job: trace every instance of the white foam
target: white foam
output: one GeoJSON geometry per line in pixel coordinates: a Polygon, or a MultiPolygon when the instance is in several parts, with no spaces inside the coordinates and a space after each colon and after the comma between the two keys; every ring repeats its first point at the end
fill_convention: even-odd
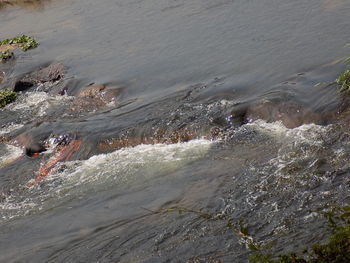
{"type": "Polygon", "coordinates": [[[10,145],[5,145],[4,147],[5,149],[1,152],[0,161],[0,168],[10,163],[18,158],[22,155],[23,151],[21,148],[10,145]]]}
{"type": "MultiPolygon", "coordinates": [[[[257,207],[263,211],[263,215],[268,215],[272,217],[276,214],[280,214],[284,211],[292,213],[289,207],[292,203],[295,207],[296,211],[304,211],[309,202],[322,198],[328,198],[330,194],[325,191],[319,191],[315,195],[312,190],[319,185],[327,182],[333,179],[322,168],[324,158],[327,160],[326,165],[330,165],[341,161],[344,157],[337,154],[339,152],[344,154],[345,149],[337,150],[338,145],[333,145],[332,140],[329,140],[330,135],[336,127],[332,125],[324,126],[309,124],[290,129],[285,127],[281,122],[268,123],[260,120],[241,126],[233,135],[237,134],[239,139],[247,133],[247,138],[266,147],[266,153],[271,155],[270,159],[265,162],[258,165],[251,165],[246,172],[247,176],[243,178],[241,182],[247,196],[243,205],[253,208],[257,207]],[[276,193],[280,197],[286,196],[286,199],[277,201],[276,193]],[[264,208],[259,208],[262,203],[264,208]]],[[[228,209],[233,211],[236,207],[235,200],[226,197],[228,209]]],[[[306,216],[303,220],[311,220],[313,215],[306,216]]]]}
{"type": "Polygon", "coordinates": [[[28,92],[24,95],[26,96],[22,96],[13,104],[11,104],[7,107],[11,110],[16,111],[30,111],[35,112],[38,117],[44,116],[46,114],[46,110],[51,106],[56,104],[61,103],[64,101],[71,100],[71,97],[67,96],[53,96],[48,94],[44,92],[28,92]]]}
{"type": "Polygon", "coordinates": [[[9,195],[0,204],[1,218],[3,220],[8,220],[30,213],[30,211],[38,206],[39,205],[35,203],[29,198],[25,199],[20,202],[17,202],[13,196],[9,195]]]}
{"type": "Polygon", "coordinates": [[[23,127],[25,125],[21,124],[10,123],[10,124],[5,127],[4,128],[0,130],[0,135],[4,135],[14,131],[23,127]]]}
{"type": "Polygon", "coordinates": [[[255,122],[248,123],[244,126],[249,127],[251,127],[257,129],[262,132],[265,133],[267,133],[275,136],[277,135],[282,136],[280,135],[286,134],[289,129],[285,127],[281,121],[271,122],[273,123],[268,123],[265,121],[258,119],[260,120],[253,121],[255,122]]]}
{"type": "Polygon", "coordinates": [[[247,124],[241,127],[248,128],[252,128],[259,131],[261,133],[269,136],[286,143],[291,141],[295,144],[296,143],[306,143],[312,145],[320,145],[324,142],[323,138],[332,127],[332,125],[324,126],[313,124],[305,124],[295,128],[289,128],[285,127],[281,121],[271,122],[273,123],[268,123],[262,120],[257,120],[247,124]]]}
{"type": "Polygon", "coordinates": [[[68,162],[64,163],[65,171],[58,172],[62,169],[58,166],[48,180],[58,178],[65,179],[61,187],[69,185],[71,187],[86,184],[104,184],[109,183],[114,184],[136,180],[136,176],[146,178],[155,176],[157,174],[168,172],[184,165],[189,162],[204,156],[208,151],[213,142],[208,140],[201,139],[183,143],[171,144],[139,145],[134,147],[124,148],[108,154],[102,154],[94,156],[87,160],[82,161],[68,162]]]}
{"type": "Polygon", "coordinates": [[[26,189],[31,197],[23,200],[21,197],[16,197],[14,193],[6,197],[4,202],[0,203],[0,209],[3,215],[2,219],[7,220],[40,210],[52,207],[53,203],[61,202],[67,198],[79,198],[92,191],[101,191],[117,185],[121,185],[140,180],[148,180],[157,176],[163,176],[185,165],[190,162],[202,157],[206,154],[214,142],[202,139],[199,139],[183,143],[171,144],[139,145],[134,147],[125,148],[106,154],[102,154],[94,156],[87,160],[79,161],[74,161],[59,163],[55,169],[47,177],[41,186],[26,189]]]}

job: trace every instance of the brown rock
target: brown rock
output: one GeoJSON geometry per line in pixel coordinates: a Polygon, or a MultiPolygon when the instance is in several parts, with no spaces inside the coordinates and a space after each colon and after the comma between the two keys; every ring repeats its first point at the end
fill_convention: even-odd
{"type": "Polygon", "coordinates": [[[74,100],[72,110],[79,112],[85,112],[94,111],[99,109],[105,107],[108,103],[113,102],[120,93],[122,89],[121,88],[107,89],[105,85],[101,84],[87,87],[79,92],[76,96],[74,100]]]}
{"type": "Polygon", "coordinates": [[[43,83],[53,83],[59,80],[63,79],[66,70],[63,64],[59,63],[56,63],[52,64],[48,65],[50,66],[45,67],[31,73],[16,81],[16,82],[13,89],[15,92],[23,91],[27,90],[35,85],[37,85],[43,83]]]}
{"type": "Polygon", "coordinates": [[[87,97],[76,97],[73,102],[73,106],[72,104],[71,110],[77,112],[82,113],[95,111],[106,106],[106,103],[99,99],[87,97]]]}
{"type": "Polygon", "coordinates": [[[77,94],[77,97],[83,97],[96,98],[101,97],[101,92],[106,89],[105,85],[96,85],[84,89],[77,94]]]}
{"type": "Polygon", "coordinates": [[[55,64],[50,64],[50,65],[32,73],[28,76],[29,80],[31,80],[36,83],[53,82],[59,80],[63,78],[66,71],[66,70],[63,64],[59,63],[53,63],[55,64]]]}
{"type": "Polygon", "coordinates": [[[257,104],[249,107],[245,115],[247,122],[256,120],[260,119],[264,120],[268,122],[281,121],[288,128],[294,128],[304,124],[314,123],[317,124],[323,124],[323,120],[321,114],[317,113],[306,107],[301,106],[296,104],[285,102],[280,102],[276,103],[269,101],[264,101],[260,104],[257,104]]]}
{"type": "MultiPolygon", "coordinates": [[[[174,130],[175,131],[158,130],[154,133],[137,135],[133,133],[136,131],[131,131],[131,135],[125,135],[123,134],[116,138],[107,139],[99,142],[97,146],[97,149],[102,152],[109,152],[117,150],[122,148],[129,147],[133,147],[142,144],[154,144],[161,143],[170,144],[182,142],[186,142],[196,138],[200,135],[196,131],[185,128],[184,129],[174,130]]],[[[206,138],[213,138],[210,134],[206,138]]]]}
{"type": "Polygon", "coordinates": [[[11,51],[17,48],[18,46],[18,44],[7,44],[5,45],[0,45],[0,52],[4,52],[9,50],[11,51]]]}

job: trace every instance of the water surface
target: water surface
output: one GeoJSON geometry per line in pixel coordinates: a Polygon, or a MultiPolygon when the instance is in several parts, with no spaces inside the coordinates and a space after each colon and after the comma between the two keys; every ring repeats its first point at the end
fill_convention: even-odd
{"type": "Polygon", "coordinates": [[[349,203],[349,139],[346,119],[348,100],[338,93],[336,85],[329,85],[346,66],[340,60],[350,55],[349,2],[340,0],[281,1],[273,0],[220,0],[126,1],[59,0],[0,6],[1,39],[24,33],[36,37],[41,44],[38,48],[24,53],[18,52],[14,61],[0,65],[8,80],[13,80],[51,62],[61,62],[67,67],[68,95],[60,96],[39,92],[22,93],[16,102],[0,110],[0,135],[12,139],[26,132],[36,141],[63,134],[73,134],[82,140],[82,146],[69,161],[58,163],[44,181],[34,187],[26,186],[50,157],[50,150],[37,158],[25,156],[22,148],[2,140],[0,158],[0,262],[192,262],[216,262],[246,262],[250,252],[246,247],[248,241],[226,227],[226,220],[206,220],[192,212],[178,213],[174,211],[158,213],[170,207],[179,207],[216,214],[223,214],[249,227],[251,237],[262,244],[278,239],[273,251],[287,252],[326,238],[328,234],[322,212],[333,206],[349,203]],[[122,90],[116,101],[101,109],[84,112],[74,111],[74,95],[91,83],[98,83],[122,90]],[[179,142],[175,136],[185,131],[188,138],[179,142]],[[221,129],[218,136],[210,136],[216,128],[221,129]],[[127,138],[125,145],[117,140],[127,138]]]}

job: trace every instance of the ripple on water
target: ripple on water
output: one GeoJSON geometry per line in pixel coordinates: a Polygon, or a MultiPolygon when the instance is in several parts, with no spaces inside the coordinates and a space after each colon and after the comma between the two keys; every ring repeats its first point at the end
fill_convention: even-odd
{"type": "Polygon", "coordinates": [[[348,169],[344,168],[349,158],[349,138],[340,139],[343,133],[337,125],[322,126],[310,124],[291,129],[286,128],[280,122],[268,123],[260,120],[240,127],[231,137],[240,136],[240,133],[248,134],[252,133],[254,138],[258,138],[254,143],[266,144],[266,149],[276,147],[275,156],[260,164],[248,166],[244,174],[234,177],[230,189],[223,198],[226,204],[225,212],[239,218],[245,218],[249,224],[254,225],[254,236],[263,243],[275,239],[278,235],[284,245],[281,249],[285,249],[292,245],[288,240],[293,233],[297,233],[306,242],[314,235],[320,234],[324,235],[323,230],[318,230],[324,221],[321,212],[328,208],[332,204],[341,205],[346,199],[350,190],[349,186],[348,169]],[[263,139],[258,139],[263,134],[263,139]]]}
{"type": "Polygon", "coordinates": [[[48,94],[44,92],[29,92],[19,98],[15,103],[8,105],[8,109],[12,111],[20,111],[24,114],[29,114],[35,117],[41,117],[46,115],[46,112],[49,108],[71,100],[73,97],[65,96],[53,96],[48,94]]]}

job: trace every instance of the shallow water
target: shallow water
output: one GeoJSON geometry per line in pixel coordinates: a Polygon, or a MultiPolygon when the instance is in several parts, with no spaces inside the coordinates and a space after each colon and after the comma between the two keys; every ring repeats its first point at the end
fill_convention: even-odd
{"type": "Polygon", "coordinates": [[[265,0],[165,1],[58,0],[37,2],[33,9],[29,3],[2,7],[0,11],[1,39],[24,33],[35,36],[41,44],[38,48],[25,53],[17,52],[15,60],[0,65],[0,70],[6,73],[6,80],[0,87],[4,88],[12,81],[53,61],[67,65],[68,94],[60,96],[38,90],[20,94],[16,102],[0,110],[0,262],[194,262],[246,262],[250,251],[246,248],[248,239],[227,228],[225,220],[205,220],[197,212],[204,211],[214,215],[224,215],[249,228],[249,237],[262,244],[277,240],[273,251],[280,253],[302,248],[307,244],[327,238],[328,231],[322,213],[333,206],[349,204],[349,168],[348,99],[337,92],[337,86],[331,83],[346,65],[338,60],[349,56],[350,47],[349,14],[350,4],[345,0],[285,1],[265,0]],[[82,142],[82,146],[66,161],[56,163],[42,181],[32,187],[28,185],[51,159],[58,147],[55,143],[37,158],[23,155],[23,145],[13,142],[23,134],[32,140],[48,143],[63,134],[82,142]],[[74,96],[93,82],[120,89],[117,98],[102,108],[80,105],[74,96]],[[168,207],[185,208],[186,212],[170,211],[168,207]]]}

